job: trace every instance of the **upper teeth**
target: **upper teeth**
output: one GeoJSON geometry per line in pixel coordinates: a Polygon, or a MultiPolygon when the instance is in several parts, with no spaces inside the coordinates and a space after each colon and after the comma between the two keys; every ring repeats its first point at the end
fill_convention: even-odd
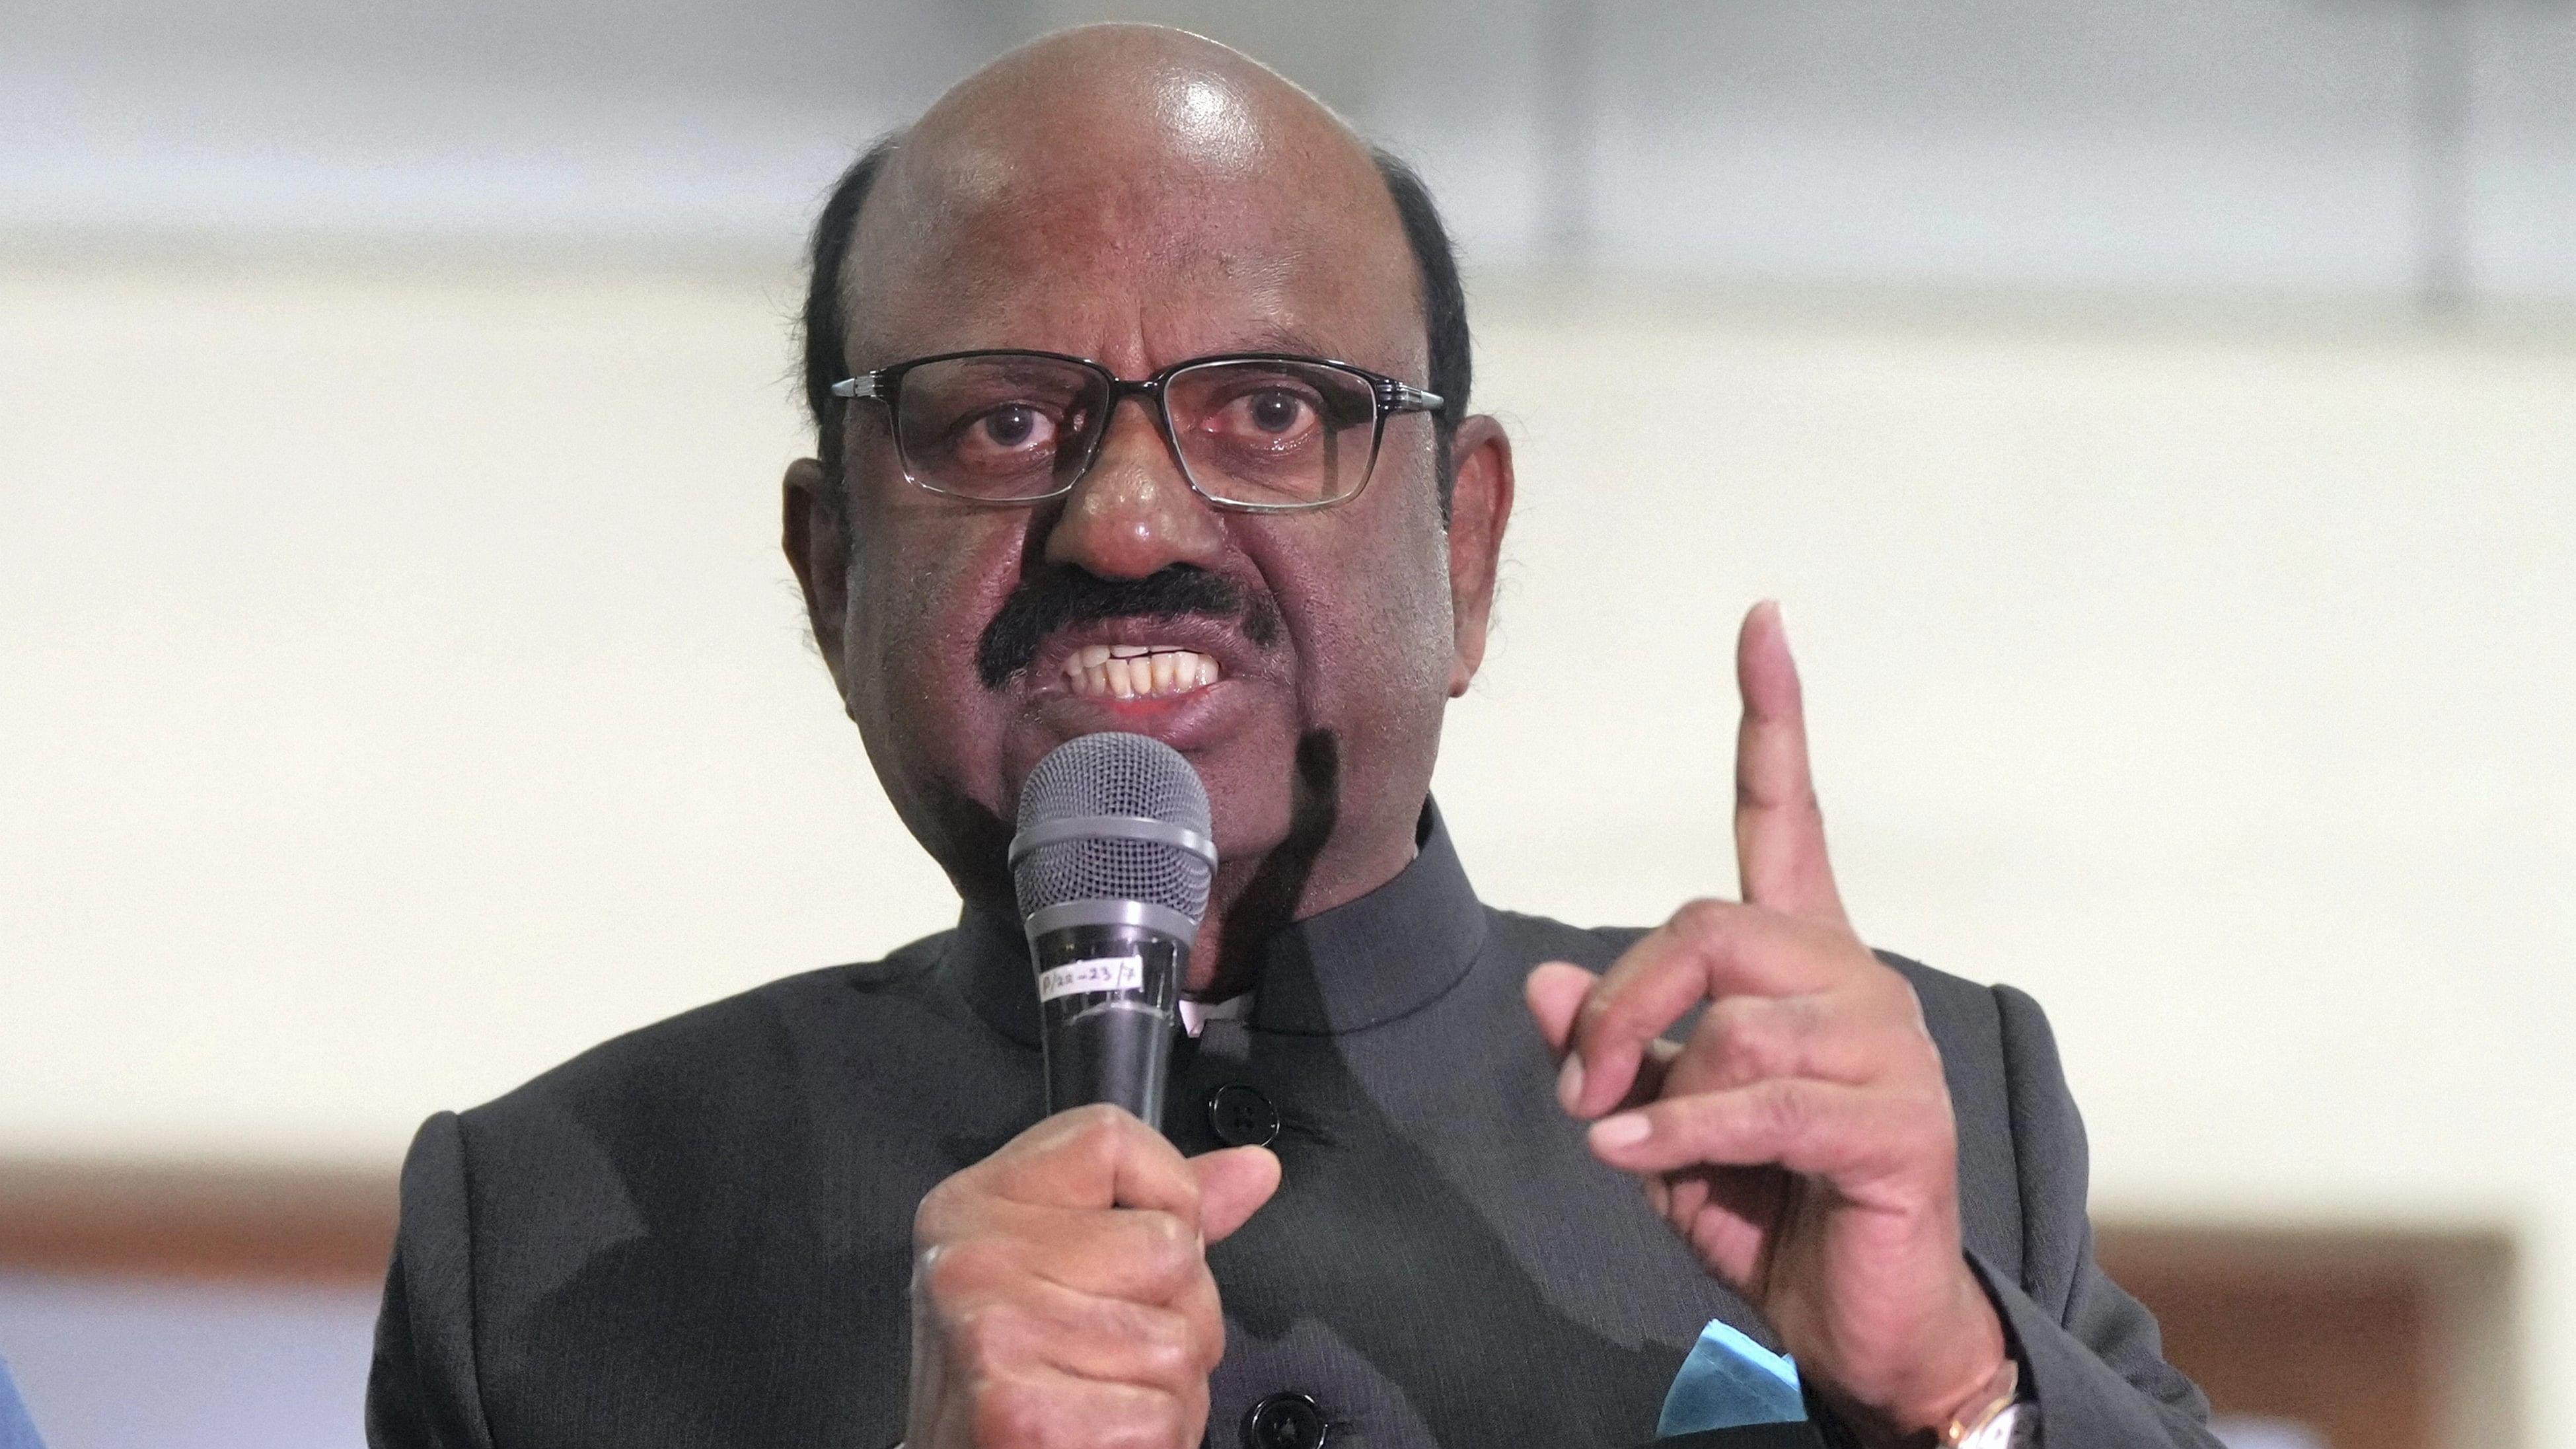
{"type": "Polygon", "coordinates": [[[1167,646],[1122,644],[1085,646],[1073,652],[1063,667],[1069,688],[1079,697],[1149,698],[1175,695],[1218,682],[1221,673],[1214,658],[1192,651],[1167,646]]]}

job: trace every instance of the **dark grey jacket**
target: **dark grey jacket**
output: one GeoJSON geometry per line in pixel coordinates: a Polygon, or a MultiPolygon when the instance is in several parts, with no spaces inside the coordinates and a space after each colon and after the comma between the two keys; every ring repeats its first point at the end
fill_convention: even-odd
{"type": "MultiPolygon", "coordinates": [[[[1042,1115],[1035,1001],[1017,922],[969,913],[959,927],[873,962],[795,976],[607,1043],[486,1106],[426,1123],[403,1171],[401,1228],[384,1301],[366,1416],[373,1449],[883,1449],[900,1438],[907,1364],[910,1217],[928,1188],[997,1148],[1042,1115]]],[[[1421,856],[1388,887],[1282,934],[1264,962],[1253,1014],[1181,1047],[1166,1129],[1186,1153],[1219,1146],[1203,1104],[1216,1086],[1251,1086],[1277,1110],[1284,1184],[1276,1197],[1209,1257],[1227,1311],[1227,1355],[1212,1380],[1211,1444],[1232,1449],[1254,1404],[1284,1390],[1312,1396],[1336,1446],[1637,1446],[1651,1439],[1666,1388],[1706,1321],[1721,1317],[1776,1347],[1770,1329],[1697,1264],[1626,1177],[1598,1164],[1553,1100],[1553,1068],[1520,1000],[1522,976],[1548,958],[1605,967],[1639,932],[1583,930],[1480,906],[1435,815],[1428,815],[1421,856]]],[[[2037,1004],[1896,960],[1920,996],[1954,1095],[1966,1244],[2005,1316],[2054,1449],[2209,1446],[2202,1396],[2162,1359],[2154,1321],[2092,1263],[2083,1132],[2037,1004]]]]}

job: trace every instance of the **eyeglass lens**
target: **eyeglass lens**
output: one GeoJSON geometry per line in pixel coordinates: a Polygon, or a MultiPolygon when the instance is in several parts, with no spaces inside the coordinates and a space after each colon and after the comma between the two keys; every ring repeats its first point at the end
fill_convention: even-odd
{"type": "MultiPolygon", "coordinates": [[[[1334,367],[1291,361],[1228,360],[1187,367],[1169,378],[1163,390],[1173,440],[1194,485],[1218,500],[1261,507],[1335,502],[1366,482],[1376,433],[1376,397],[1368,379],[1334,367]]],[[[973,356],[921,364],[902,375],[896,404],[896,441],[912,478],[939,491],[989,501],[1034,500],[1066,489],[1091,457],[1109,415],[1109,385],[1100,373],[1068,362],[1016,356],[973,356]]]]}

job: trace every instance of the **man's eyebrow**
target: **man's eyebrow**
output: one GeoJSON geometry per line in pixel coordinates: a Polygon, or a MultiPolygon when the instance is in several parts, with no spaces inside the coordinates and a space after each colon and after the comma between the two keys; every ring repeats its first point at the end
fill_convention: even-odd
{"type": "Polygon", "coordinates": [[[1278,352],[1333,359],[1338,358],[1339,354],[1312,335],[1299,328],[1277,324],[1266,324],[1250,330],[1225,350],[1237,352],[1278,352]]]}

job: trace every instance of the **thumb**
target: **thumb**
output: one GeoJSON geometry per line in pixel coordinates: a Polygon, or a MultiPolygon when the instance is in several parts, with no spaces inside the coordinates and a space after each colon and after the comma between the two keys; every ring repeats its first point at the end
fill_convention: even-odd
{"type": "Polygon", "coordinates": [[[1276,1156],[1264,1147],[1252,1146],[1219,1150],[1189,1160],[1200,1186],[1200,1226],[1204,1241],[1215,1243],[1232,1234],[1273,1195],[1281,1181],[1281,1166],[1276,1156]]]}

